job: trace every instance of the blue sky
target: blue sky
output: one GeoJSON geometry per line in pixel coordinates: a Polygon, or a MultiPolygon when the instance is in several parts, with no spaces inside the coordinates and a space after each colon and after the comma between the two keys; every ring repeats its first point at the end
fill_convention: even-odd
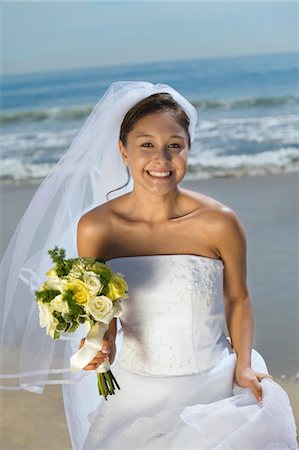
{"type": "Polygon", "coordinates": [[[5,74],[39,72],[65,69],[95,67],[134,63],[203,58],[221,56],[299,51],[299,3],[294,1],[233,1],[185,2],[152,0],[144,2],[60,1],[13,1],[1,3],[2,16],[1,73],[5,74]]]}

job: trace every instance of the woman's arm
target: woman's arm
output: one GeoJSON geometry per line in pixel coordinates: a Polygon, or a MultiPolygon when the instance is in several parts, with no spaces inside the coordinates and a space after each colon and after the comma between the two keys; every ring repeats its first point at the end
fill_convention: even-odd
{"type": "Polygon", "coordinates": [[[244,387],[251,387],[257,399],[261,398],[262,391],[259,379],[266,377],[273,377],[268,374],[264,374],[256,372],[251,368],[251,355],[253,343],[254,321],[253,305],[247,287],[247,240],[245,231],[235,212],[229,208],[224,208],[218,214],[218,220],[214,219],[214,223],[213,230],[216,247],[224,263],[224,303],[227,326],[233,346],[237,356],[235,372],[235,378],[238,384],[244,387]]]}
{"type": "Polygon", "coordinates": [[[224,300],[226,319],[228,329],[234,349],[237,355],[237,365],[241,367],[251,367],[251,352],[253,344],[254,316],[252,303],[247,286],[247,240],[245,231],[242,225],[234,211],[230,209],[226,209],[222,212],[217,231],[217,248],[220,254],[224,264],[224,300]]]}

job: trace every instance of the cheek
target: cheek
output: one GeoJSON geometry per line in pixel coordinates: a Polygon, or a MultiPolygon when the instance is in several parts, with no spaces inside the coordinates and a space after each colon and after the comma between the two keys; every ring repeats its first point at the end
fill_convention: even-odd
{"type": "Polygon", "coordinates": [[[144,166],[147,165],[152,158],[150,154],[145,154],[147,153],[140,152],[136,157],[133,161],[133,163],[134,165],[139,167],[139,168],[144,166]]]}
{"type": "Polygon", "coordinates": [[[130,169],[133,174],[136,173],[134,174],[140,173],[145,171],[147,166],[149,165],[149,158],[139,156],[139,157],[132,160],[130,160],[130,169]]]}

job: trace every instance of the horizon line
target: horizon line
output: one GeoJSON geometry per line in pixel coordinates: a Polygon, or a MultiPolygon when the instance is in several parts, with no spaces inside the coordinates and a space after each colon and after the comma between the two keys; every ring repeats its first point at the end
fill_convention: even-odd
{"type": "Polygon", "coordinates": [[[258,56],[280,55],[291,54],[299,54],[299,49],[297,50],[291,50],[279,52],[256,53],[231,54],[216,56],[218,55],[189,58],[185,58],[165,60],[155,60],[144,62],[118,63],[116,64],[114,63],[106,65],[88,66],[84,67],[62,68],[58,69],[27,72],[1,73],[0,71],[0,77],[13,76],[20,76],[41,75],[70,72],[77,72],[83,70],[95,70],[127,67],[138,66],[138,67],[153,64],[165,64],[177,62],[183,62],[204,60],[221,59],[231,59],[236,58],[258,56]]]}

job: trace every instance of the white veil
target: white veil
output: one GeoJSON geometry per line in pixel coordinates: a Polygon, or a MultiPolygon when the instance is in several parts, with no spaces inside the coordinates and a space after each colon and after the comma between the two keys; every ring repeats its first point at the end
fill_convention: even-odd
{"type": "MultiPolygon", "coordinates": [[[[45,279],[45,272],[54,265],[47,251],[57,245],[65,249],[67,258],[78,257],[76,235],[78,221],[85,212],[107,201],[106,195],[113,190],[124,187],[116,192],[115,198],[133,190],[133,185],[119,151],[117,143],[121,124],[126,113],[135,103],[157,92],[167,92],[177,101],[186,112],[190,120],[189,131],[191,143],[193,141],[197,115],[195,108],[182,96],[168,85],[139,81],[122,81],[112,83],[96,105],[78,133],[68,150],[58,162],[39,186],[13,234],[0,265],[1,283],[1,364],[0,379],[1,389],[22,389],[41,394],[46,384],[72,384],[80,381],[81,386],[94,371],[82,371],[78,376],[70,372],[69,360],[70,354],[78,349],[80,339],[85,335],[84,327],[79,327],[76,333],[58,341],[48,336],[39,324],[39,315],[33,292],[45,279]]],[[[118,333],[116,343],[118,349],[122,334],[118,333]]],[[[77,390],[79,403],[82,394],[77,390]]],[[[82,441],[83,437],[78,436],[77,442],[82,441]]],[[[93,394],[99,399],[96,390],[93,394]]]]}

